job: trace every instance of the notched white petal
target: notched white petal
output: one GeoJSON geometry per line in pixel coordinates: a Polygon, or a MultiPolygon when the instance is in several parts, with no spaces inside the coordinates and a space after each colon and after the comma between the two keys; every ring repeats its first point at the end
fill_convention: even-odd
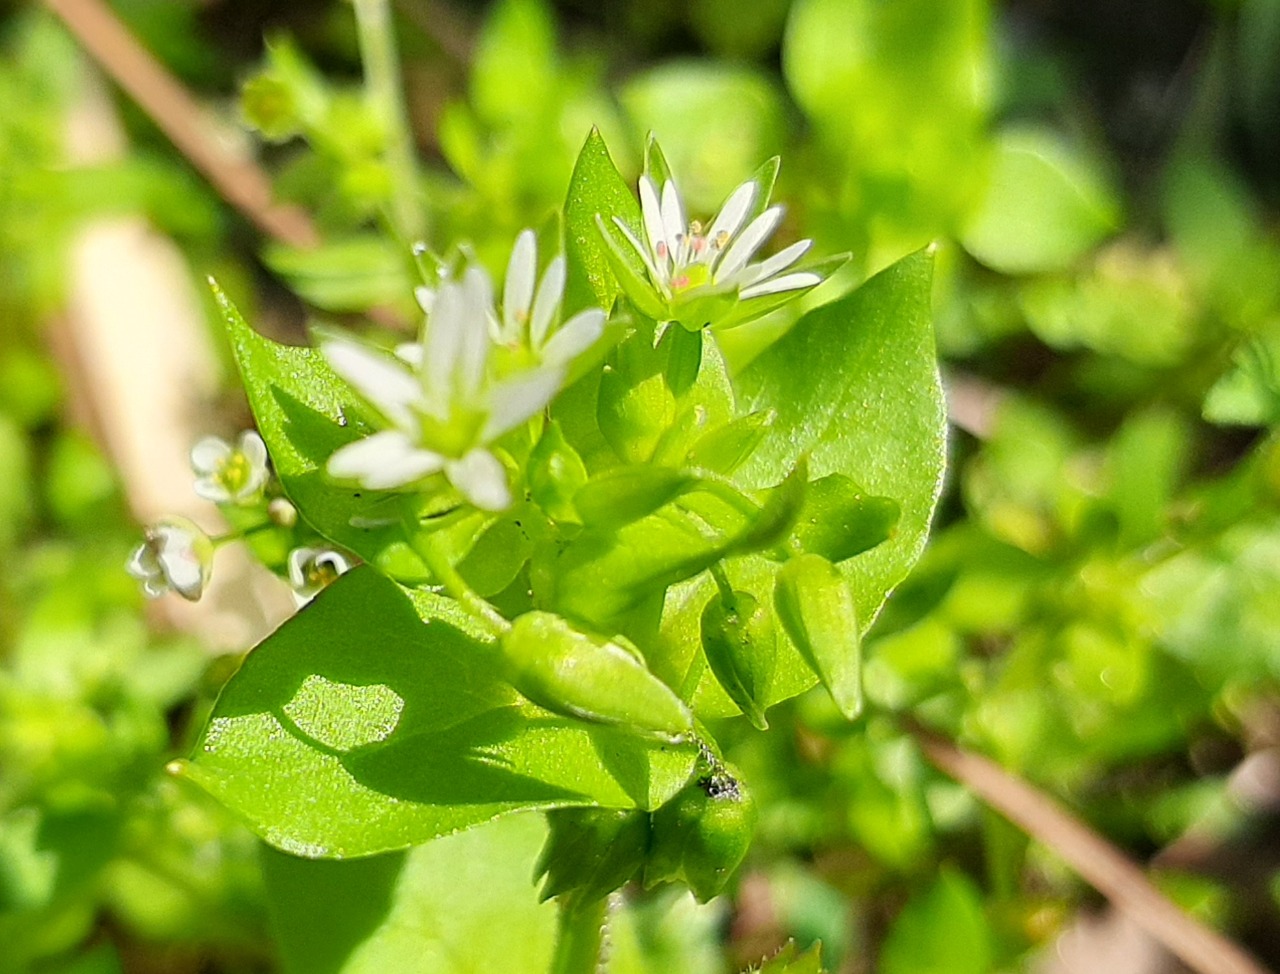
{"type": "Polygon", "coordinates": [[[740,298],[747,299],[778,293],[812,287],[822,282],[823,278],[815,272],[795,272],[790,274],[782,275],[744,289],[740,293],[740,298]]]}
{"type": "Polygon", "coordinates": [[[489,442],[526,421],[549,404],[559,390],[565,378],[565,370],[561,367],[548,364],[543,367],[520,373],[491,387],[488,398],[489,415],[480,435],[482,441],[489,442]]]}
{"type": "Polygon", "coordinates": [[[745,287],[761,282],[780,273],[798,261],[812,247],[812,240],[805,239],[792,244],[763,261],[744,268],[740,276],[740,284],[745,287]]]}
{"type": "Polygon", "coordinates": [[[550,263],[539,285],[530,320],[530,343],[535,348],[540,348],[544,343],[551,325],[558,311],[563,297],[566,275],[565,262],[563,256],[557,256],[550,263]]]}
{"type": "Polygon", "coordinates": [[[328,339],[321,344],[321,352],[335,372],[347,382],[369,403],[397,426],[413,427],[413,408],[422,398],[420,386],[414,375],[392,358],[359,343],[342,339],[328,339]]]}
{"type": "MultiPolygon", "coordinates": [[[[645,232],[648,239],[648,250],[657,266],[665,272],[670,268],[670,254],[675,242],[667,239],[657,188],[652,179],[647,175],[640,177],[639,188],[642,214],[645,232]]],[[[613,219],[631,236],[629,231],[616,215],[613,219]]],[[[640,247],[642,251],[646,248],[640,247]]]]}
{"type": "Polygon", "coordinates": [[[417,447],[409,437],[397,430],[386,430],[343,446],[330,456],[326,468],[330,476],[342,480],[354,480],[371,489],[389,489],[406,486],[442,470],[445,459],[438,454],[417,447]]]}
{"type": "Polygon", "coordinates": [[[566,321],[549,339],[543,349],[543,360],[552,365],[566,365],[594,345],[603,333],[607,316],[601,309],[593,308],[581,312],[566,321]]]}
{"type": "Polygon", "coordinates": [[[724,279],[733,275],[743,268],[770,235],[774,232],[781,220],[784,210],[781,205],[771,207],[751,222],[723,256],[716,269],[717,279],[724,279]]]}
{"type": "Polygon", "coordinates": [[[759,188],[754,181],[747,181],[735,189],[723,206],[707,232],[707,239],[714,243],[722,232],[731,240],[738,232],[755,201],[759,188]]]}
{"type": "Polygon", "coordinates": [[[510,257],[503,292],[503,322],[505,330],[512,331],[519,328],[521,321],[527,318],[533,297],[537,263],[536,238],[532,229],[525,229],[518,236],[510,257]]]}

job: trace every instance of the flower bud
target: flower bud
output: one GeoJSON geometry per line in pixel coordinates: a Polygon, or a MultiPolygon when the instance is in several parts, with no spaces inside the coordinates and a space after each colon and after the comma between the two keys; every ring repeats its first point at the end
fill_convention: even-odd
{"type": "Polygon", "coordinates": [[[775,583],[775,609],[786,631],[806,661],[830,693],[840,711],[850,720],[856,718],[862,708],[860,637],[852,594],[837,568],[820,555],[804,554],[789,560],[778,572],[775,583]]]}
{"type": "Polygon", "coordinates": [[[706,605],[701,617],[701,633],[703,649],[712,671],[728,695],[756,728],[763,730],[768,726],[764,713],[765,697],[776,663],[776,637],[771,613],[748,592],[733,591],[731,598],[725,598],[719,593],[706,605]]]}
{"type": "Polygon", "coordinates": [[[573,628],[567,621],[552,613],[533,611],[518,617],[501,641],[509,682],[530,701],[553,712],[593,722],[619,726],[630,731],[669,740],[680,740],[693,731],[692,713],[671,689],[646,669],[641,659],[614,641],[597,640],[573,628]]]}
{"type": "Polygon", "coordinates": [[[728,475],[738,468],[755,451],[776,419],[776,411],[765,410],[746,415],[710,431],[701,436],[689,451],[687,461],[690,466],[728,475]]]}
{"type": "Polygon", "coordinates": [[[533,501],[551,518],[562,523],[578,523],[578,517],[572,499],[589,477],[579,454],[566,440],[558,423],[552,422],[546,426],[540,439],[530,455],[527,480],[533,501]]]}
{"type": "Polygon", "coordinates": [[[214,542],[201,528],[185,517],[172,516],[160,520],[147,528],[144,541],[134,548],[126,565],[126,570],[141,583],[145,596],[155,598],[171,590],[189,601],[199,600],[209,580],[214,553],[214,542]]]}
{"type": "Polygon", "coordinates": [[[649,815],[641,811],[587,807],[550,810],[547,814],[549,832],[535,869],[535,875],[545,878],[539,896],[541,901],[570,892],[577,892],[584,901],[603,898],[628,882],[644,863],[649,841],[649,815]]]}
{"type": "Polygon", "coordinates": [[[808,460],[803,456],[782,483],[769,490],[763,505],[750,525],[733,541],[732,553],[748,553],[771,547],[787,537],[801,512],[808,486],[808,460]]]}
{"type": "Polygon", "coordinates": [[[706,902],[721,892],[749,849],[756,822],[756,804],[740,781],[725,768],[692,783],[652,815],[650,855],[645,868],[645,886],[649,887],[664,881],[683,879],[700,902],[706,902]]]}
{"type": "Polygon", "coordinates": [[[832,474],[811,482],[793,532],[803,551],[820,555],[835,564],[868,550],[892,537],[900,516],[900,505],[888,497],[869,496],[849,478],[839,474],[832,474]]]}
{"type": "Polygon", "coordinates": [[[684,492],[696,483],[696,478],[682,471],[662,466],[641,465],[615,468],[593,478],[578,491],[574,498],[574,505],[583,523],[590,527],[611,527],[629,523],[655,511],[684,492]]]}

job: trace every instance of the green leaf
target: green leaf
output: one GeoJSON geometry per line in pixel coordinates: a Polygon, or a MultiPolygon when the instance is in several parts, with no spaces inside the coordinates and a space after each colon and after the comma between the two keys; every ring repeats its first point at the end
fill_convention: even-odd
{"type": "Polygon", "coordinates": [[[815,944],[808,950],[798,956],[796,944],[792,940],[758,969],[758,974],[823,974],[821,955],[821,944],[815,944]]]}
{"type": "Polygon", "coordinates": [[[842,563],[863,629],[871,624],[890,590],[905,576],[923,549],[944,472],[946,419],[933,342],[930,311],[931,255],[923,250],[887,268],[850,295],[806,314],[785,337],[760,356],[735,382],[742,412],[772,409],[777,417],[755,454],[734,478],[747,487],[762,487],[779,482],[806,452],[812,477],[841,473],[862,486],[868,495],[893,499],[902,509],[895,534],[875,548],[842,563]]]}
{"type": "Polygon", "coordinates": [[[406,565],[405,573],[412,576],[415,568],[425,571],[403,542],[398,509],[385,494],[337,485],[325,475],[324,465],[335,450],[367,432],[359,422],[364,408],[315,348],[282,345],[254,333],[217,284],[212,285],[258,428],[266,444],[276,471],[288,495],[311,526],[321,534],[375,564],[396,553],[406,565]]]}
{"type": "Polygon", "coordinates": [[[278,244],[269,245],[264,251],[264,259],[272,269],[287,279],[292,289],[304,299],[317,307],[334,312],[360,312],[376,306],[400,304],[412,288],[413,282],[409,279],[406,261],[398,249],[380,235],[363,235],[329,242],[315,248],[300,249],[278,244]]]}
{"type": "Polygon", "coordinates": [[[983,912],[981,895],[968,877],[952,868],[944,868],[938,879],[930,888],[913,896],[894,923],[882,948],[879,969],[884,974],[989,974],[992,962],[992,930],[983,912]]]}
{"type": "Polygon", "coordinates": [[[400,853],[344,862],[306,860],[266,849],[262,860],[268,898],[285,974],[459,974],[503,970],[535,971],[547,969],[553,948],[555,907],[538,903],[532,883],[532,864],[546,829],[536,816],[523,815],[510,817],[400,853]]]}
{"type": "Polygon", "coordinates": [[[414,592],[412,603],[403,590],[370,568],[357,568],[341,578],[252,652],[221,693],[185,774],[243,817],[260,836],[283,850],[310,857],[345,858],[404,848],[518,810],[599,804],[608,807],[656,807],[676,793],[692,771],[693,749],[640,740],[624,732],[557,717],[523,701],[500,678],[495,649],[468,632],[468,621],[452,601],[428,592],[414,592]]]}
{"type": "Polygon", "coordinates": [[[623,220],[634,233],[642,234],[642,219],[638,201],[618,171],[598,130],[593,128],[580,153],[572,174],[564,210],[567,275],[565,307],[566,313],[591,304],[609,310],[622,292],[610,264],[608,248],[596,221],[598,214],[608,226],[615,215],[623,220]]]}
{"type": "Polygon", "coordinates": [[[1064,270],[1120,226],[1120,204],[1100,162],[1052,131],[1022,127],[1005,130],[996,143],[993,167],[985,196],[960,236],[966,250],[986,265],[1004,273],[1019,274],[1064,270]]]}

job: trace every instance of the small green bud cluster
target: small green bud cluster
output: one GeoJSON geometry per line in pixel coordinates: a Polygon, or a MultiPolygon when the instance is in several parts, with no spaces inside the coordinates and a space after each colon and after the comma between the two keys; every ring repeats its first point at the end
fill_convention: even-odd
{"type": "Polygon", "coordinates": [[[668,882],[684,882],[700,902],[706,902],[723,892],[749,851],[757,816],[755,803],[733,770],[717,761],[712,768],[688,784],[678,795],[655,812],[591,808],[560,809],[548,813],[549,833],[535,872],[543,878],[541,899],[573,894],[584,899],[601,898],[632,881],[640,881],[647,889],[668,882]]]}

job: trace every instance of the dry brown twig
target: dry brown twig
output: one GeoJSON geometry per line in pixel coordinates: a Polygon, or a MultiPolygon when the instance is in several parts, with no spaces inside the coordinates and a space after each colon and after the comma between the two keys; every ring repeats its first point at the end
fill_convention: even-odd
{"type": "Polygon", "coordinates": [[[1271,974],[1264,966],[1233,942],[1196,920],[1159,892],[1148,879],[1142,869],[1109,842],[1044,793],[987,758],[965,750],[940,735],[916,727],[914,734],[929,761],[950,777],[954,778],[1032,837],[1046,845],[1113,904],[1192,969],[1203,974],[1271,974]]]}

